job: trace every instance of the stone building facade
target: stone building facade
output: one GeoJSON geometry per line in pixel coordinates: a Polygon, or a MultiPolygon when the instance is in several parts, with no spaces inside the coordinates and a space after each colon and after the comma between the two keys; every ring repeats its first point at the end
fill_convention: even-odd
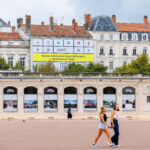
{"type": "Polygon", "coordinates": [[[150,56],[150,49],[149,51],[150,43],[150,25],[148,22],[148,17],[144,15],[144,19],[143,23],[121,23],[116,21],[116,16],[114,15],[113,14],[112,18],[108,16],[103,16],[93,17],[91,22],[91,26],[89,30],[89,32],[93,37],[94,40],[96,40],[96,46],[95,44],[96,49],[95,54],[95,58],[96,62],[100,63],[106,66],[108,66],[108,72],[113,72],[114,69],[123,65],[124,64],[126,65],[131,62],[132,59],[136,59],[138,55],[143,54],[148,54],[149,58],[150,56]]]}
{"type": "Polygon", "coordinates": [[[0,20],[0,57],[2,57],[8,62],[9,62],[12,67],[15,66],[16,63],[18,62],[22,63],[20,64],[25,67],[25,70],[28,70],[30,67],[30,56],[29,39],[23,39],[21,35],[16,30],[16,28],[11,26],[10,23],[10,21],[8,24],[1,19],[0,20]]]}
{"type": "Polygon", "coordinates": [[[75,76],[62,74],[24,74],[20,73],[16,74],[10,73],[12,74],[1,73],[0,86],[0,118],[3,119],[11,118],[22,119],[63,119],[67,117],[68,100],[72,108],[73,117],[74,119],[93,118],[98,118],[100,109],[103,105],[107,107],[107,112],[109,116],[112,109],[112,104],[117,103],[120,108],[120,117],[133,117],[138,118],[143,117],[148,117],[150,114],[150,85],[149,74],[145,75],[138,74],[136,75],[129,75],[124,76],[111,74],[106,75],[102,74],[89,75],[79,74],[75,76]]]}

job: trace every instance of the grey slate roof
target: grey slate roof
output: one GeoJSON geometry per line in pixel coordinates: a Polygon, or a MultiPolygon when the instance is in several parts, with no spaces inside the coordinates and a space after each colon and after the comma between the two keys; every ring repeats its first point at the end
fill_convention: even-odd
{"type": "Polygon", "coordinates": [[[7,27],[9,27],[9,25],[4,21],[0,18],[0,26],[7,27]]]}
{"type": "Polygon", "coordinates": [[[98,16],[91,19],[91,24],[90,31],[94,31],[107,32],[118,32],[118,30],[113,21],[111,17],[107,16],[98,16]]]}

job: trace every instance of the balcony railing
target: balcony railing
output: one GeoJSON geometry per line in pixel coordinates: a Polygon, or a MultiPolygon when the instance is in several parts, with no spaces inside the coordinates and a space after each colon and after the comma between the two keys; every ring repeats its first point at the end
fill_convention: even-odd
{"type": "Polygon", "coordinates": [[[135,73],[30,73],[14,72],[0,72],[0,79],[132,79],[136,80],[137,79],[141,80],[146,79],[150,79],[150,73],[145,73],[141,74],[135,73]]]}

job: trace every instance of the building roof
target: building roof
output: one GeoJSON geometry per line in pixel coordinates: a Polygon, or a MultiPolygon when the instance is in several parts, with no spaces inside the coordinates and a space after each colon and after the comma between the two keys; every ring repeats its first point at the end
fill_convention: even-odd
{"type": "Polygon", "coordinates": [[[149,27],[145,28],[144,23],[116,23],[116,25],[119,31],[123,31],[136,32],[150,32],[150,25],[148,22],[148,26],[149,27]]]}
{"type": "Polygon", "coordinates": [[[0,26],[5,27],[9,27],[9,25],[4,21],[0,18],[0,26]]]}
{"type": "Polygon", "coordinates": [[[0,40],[13,41],[22,41],[23,40],[19,34],[18,32],[7,33],[5,32],[0,32],[0,40]]]}
{"type": "Polygon", "coordinates": [[[109,32],[117,32],[118,30],[115,25],[114,22],[113,22],[111,17],[107,16],[97,16],[99,17],[95,17],[91,19],[91,26],[90,31],[94,31],[109,32]]]}
{"type": "Polygon", "coordinates": [[[58,25],[54,25],[53,31],[51,33],[49,30],[50,26],[49,28],[49,25],[31,25],[31,35],[34,36],[51,36],[66,37],[81,37],[92,38],[92,37],[89,33],[85,31],[84,26],[77,26],[75,30],[74,30],[73,26],[58,25]]]}

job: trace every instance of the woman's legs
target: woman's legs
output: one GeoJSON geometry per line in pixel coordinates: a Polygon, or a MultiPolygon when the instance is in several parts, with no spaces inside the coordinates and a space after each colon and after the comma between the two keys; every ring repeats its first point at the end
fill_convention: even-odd
{"type": "Polygon", "coordinates": [[[116,145],[120,144],[118,142],[119,132],[119,128],[118,121],[116,120],[114,120],[114,128],[113,128],[115,133],[113,137],[111,139],[113,144],[114,143],[116,145]]]}
{"type": "Polygon", "coordinates": [[[99,129],[99,131],[97,137],[95,138],[95,142],[94,143],[96,144],[99,138],[102,134],[104,130],[105,129],[99,129]]]}
{"type": "Polygon", "coordinates": [[[104,131],[107,136],[109,143],[112,144],[111,137],[110,139],[110,134],[108,129],[107,127],[104,131]]]}

